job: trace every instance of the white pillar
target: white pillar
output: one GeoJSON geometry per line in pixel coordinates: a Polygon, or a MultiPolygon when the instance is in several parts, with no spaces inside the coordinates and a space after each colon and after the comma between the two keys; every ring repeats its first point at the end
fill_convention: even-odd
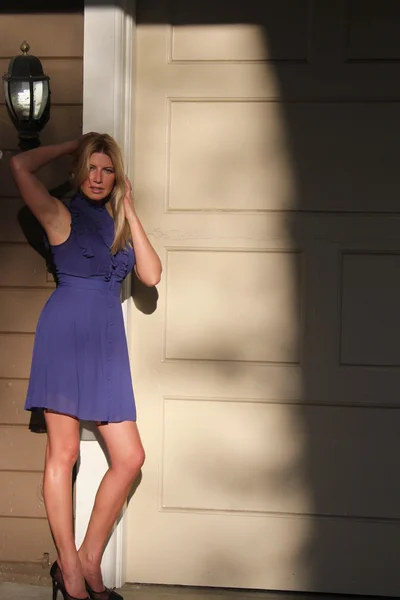
{"type": "MultiPolygon", "coordinates": [[[[112,135],[121,146],[127,170],[130,166],[131,126],[133,84],[133,61],[135,24],[134,15],[134,0],[116,1],[114,6],[108,5],[101,6],[101,0],[95,6],[86,0],[84,18],[84,76],[83,99],[83,132],[96,131],[112,135]]],[[[107,460],[92,430],[86,425],[82,424],[80,463],[76,484],[75,536],[77,547],[82,542],[90,516],[98,486],[107,468],[107,460]]],[[[125,582],[125,560],[124,517],[122,516],[110,539],[104,554],[102,564],[104,582],[107,587],[121,587],[125,582]]],[[[127,328],[127,302],[123,303],[125,325],[127,328]]]]}

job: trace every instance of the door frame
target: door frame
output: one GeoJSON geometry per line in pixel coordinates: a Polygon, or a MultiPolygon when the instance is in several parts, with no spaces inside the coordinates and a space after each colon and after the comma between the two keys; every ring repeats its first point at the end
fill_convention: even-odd
{"type": "MultiPolygon", "coordinates": [[[[106,132],[113,136],[121,146],[127,172],[131,177],[132,134],[131,121],[133,108],[134,84],[135,16],[135,0],[114,0],[113,4],[107,4],[106,0],[84,0],[83,100],[83,132],[97,131],[106,132]]],[[[97,488],[107,468],[107,463],[103,452],[90,428],[83,425],[81,429],[80,460],[75,489],[75,538],[77,546],[82,542],[90,516],[97,488]]],[[[125,582],[125,561],[126,557],[125,536],[126,521],[124,511],[108,543],[103,557],[102,566],[104,582],[107,587],[121,587],[125,582]]],[[[123,305],[125,328],[129,330],[129,300],[124,300],[123,305]]]]}

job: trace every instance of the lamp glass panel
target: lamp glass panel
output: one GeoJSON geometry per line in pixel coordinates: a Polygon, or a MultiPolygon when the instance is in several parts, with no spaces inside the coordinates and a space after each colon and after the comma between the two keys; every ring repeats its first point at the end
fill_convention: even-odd
{"type": "Polygon", "coordinates": [[[4,85],[4,94],[6,103],[10,110],[12,110],[11,101],[10,103],[9,86],[8,81],[3,81],[4,85]]]}
{"type": "Polygon", "coordinates": [[[30,116],[30,85],[28,81],[10,81],[10,101],[17,116],[19,120],[29,120],[30,116]]]}
{"type": "Polygon", "coordinates": [[[46,107],[49,93],[49,87],[47,79],[46,81],[39,81],[33,82],[33,102],[34,106],[33,117],[36,120],[40,119],[46,107]]]}

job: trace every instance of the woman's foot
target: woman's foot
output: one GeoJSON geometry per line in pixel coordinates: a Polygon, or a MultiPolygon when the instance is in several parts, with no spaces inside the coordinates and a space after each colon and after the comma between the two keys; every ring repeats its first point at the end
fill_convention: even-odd
{"type": "Polygon", "coordinates": [[[57,572],[57,568],[55,568],[55,577],[59,583],[62,583],[68,595],[78,600],[87,600],[88,597],[81,566],[77,555],[75,559],[67,559],[59,557],[56,564],[58,567],[58,574],[57,572]]]}
{"type": "Polygon", "coordinates": [[[96,559],[92,556],[85,552],[85,551],[82,547],[78,552],[79,557],[84,578],[92,591],[99,593],[103,592],[105,589],[103,582],[101,571],[101,559],[96,559]]]}

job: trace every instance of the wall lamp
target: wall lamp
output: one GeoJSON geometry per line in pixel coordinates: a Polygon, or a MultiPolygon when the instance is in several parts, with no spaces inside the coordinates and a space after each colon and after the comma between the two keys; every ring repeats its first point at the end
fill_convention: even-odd
{"type": "Polygon", "coordinates": [[[22,54],[12,58],[9,64],[8,71],[3,77],[6,104],[9,115],[18,133],[19,147],[23,151],[38,147],[40,143],[39,134],[50,118],[50,78],[44,74],[41,62],[37,57],[28,54],[30,47],[24,40],[20,48],[22,54]]]}

